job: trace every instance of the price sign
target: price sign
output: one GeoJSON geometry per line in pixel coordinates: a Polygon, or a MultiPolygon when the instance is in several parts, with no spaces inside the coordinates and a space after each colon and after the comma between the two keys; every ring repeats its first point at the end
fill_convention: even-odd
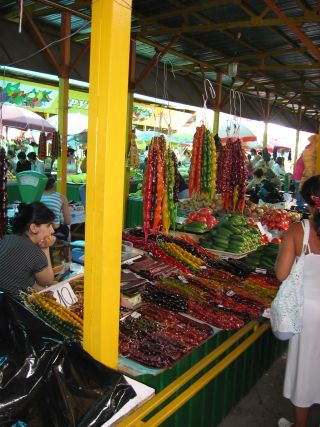
{"type": "Polygon", "coordinates": [[[262,225],[260,221],[259,220],[256,224],[259,230],[262,235],[266,234],[266,232],[262,225]]]}
{"type": "Polygon", "coordinates": [[[75,304],[78,300],[77,296],[76,296],[68,282],[65,283],[61,284],[58,284],[60,283],[51,286],[38,293],[40,293],[48,291],[52,292],[55,299],[58,303],[68,308],[69,307],[75,304]]]}
{"type": "Polygon", "coordinates": [[[24,175],[20,177],[20,184],[25,185],[33,186],[34,187],[38,187],[39,182],[39,178],[35,176],[29,175],[24,175]]]}

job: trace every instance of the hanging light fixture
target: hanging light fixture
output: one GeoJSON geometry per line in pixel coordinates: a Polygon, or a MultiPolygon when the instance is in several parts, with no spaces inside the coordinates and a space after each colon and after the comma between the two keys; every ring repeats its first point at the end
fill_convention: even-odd
{"type": "Polygon", "coordinates": [[[228,64],[228,76],[233,78],[236,77],[237,73],[238,64],[234,62],[228,64]]]}

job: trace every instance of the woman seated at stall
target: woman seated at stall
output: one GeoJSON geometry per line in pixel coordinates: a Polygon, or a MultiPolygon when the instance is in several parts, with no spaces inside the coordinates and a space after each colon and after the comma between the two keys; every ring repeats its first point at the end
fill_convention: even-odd
{"type": "Polygon", "coordinates": [[[64,240],[69,240],[70,229],[71,219],[70,211],[68,202],[66,197],[58,192],[55,191],[55,179],[53,176],[49,176],[46,186],[41,198],[41,202],[54,212],[55,217],[53,223],[53,227],[56,235],[59,239],[64,240]]]}
{"type": "Polygon", "coordinates": [[[277,189],[280,190],[282,185],[280,178],[271,170],[273,169],[267,169],[265,172],[265,179],[274,184],[277,189]]]}
{"type": "Polygon", "coordinates": [[[246,187],[246,191],[248,192],[253,189],[257,186],[259,186],[264,178],[264,173],[262,168],[257,168],[259,169],[255,169],[253,173],[253,179],[248,183],[246,187]]]}
{"type": "Polygon", "coordinates": [[[54,277],[49,252],[49,247],[55,243],[54,231],[52,225],[54,218],[54,213],[41,202],[34,202],[30,204],[20,204],[17,215],[12,219],[12,228],[13,234],[5,236],[0,242],[0,288],[4,290],[14,297],[20,300],[20,291],[25,291],[30,287],[38,288],[53,284],[54,277]]]}

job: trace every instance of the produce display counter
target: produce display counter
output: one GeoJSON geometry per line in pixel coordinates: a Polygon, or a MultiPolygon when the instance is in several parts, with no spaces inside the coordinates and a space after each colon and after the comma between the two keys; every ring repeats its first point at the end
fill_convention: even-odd
{"type": "MultiPolygon", "coordinates": [[[[155,389],[161,401],[161,391],[167,392],[167,398],[170,394],[170,388],[175,386],[178,380],[183,378],[188,370],[195,369],[197,364],[201,364],[213,352],[222,354],[201,371],[201,378],[197,375],[176,393],[172,397],[178,401],[184,397],[183,393],[193,393],[192,388],[202,381],[205,386],[178,410],[179,403],[171,403],[176,408],[173,412],[170,404],[160,406],[160,413],[152,414],[155,421],[167,416],[169,410],[173,415],[160,425],[164,427],[196,426],[203,427],[216,427],[221,421],[250,389],[286,348],[286,344],[275,339],[269,327],[259,336],[253,338],[253,343],[246,348],[246,340],[250,339],[250,332],[245,333],[241,330],[229,332],[221,331],[177,363],[170,369],[166,370],[158,375],[142,375],[134,377],[139,381],[155,389]],[[213,366],[220,370],[220,365],[228,364],[228,359],[236,352],[240,353],[231,364],[222,369],[217,376],[206,384],[206,376],[213,366]],[[223,352],[222,347],[234,337],[234,343],[223,352]],[[184,389],[190,385],[190,391],[184,389]]],[[[134,417],[129,417],[122,426],[130,426],[134,417]]],[[[157,395],[150,403],[157,399],[157,395]]],[[[248,329],[246,325],[243,330],[248,329]]],[[[156,407],[155,402],[152,407],[156,407]]]]}

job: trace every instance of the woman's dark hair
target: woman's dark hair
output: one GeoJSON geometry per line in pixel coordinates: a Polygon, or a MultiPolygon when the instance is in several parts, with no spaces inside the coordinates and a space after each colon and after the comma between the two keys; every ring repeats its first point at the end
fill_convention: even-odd
{"type": "Polygon", "coordinates": [[[254,169],[253,175],[258,178],[261,178],[264,174],[263,169],[259,168],[255,170],[254,169]]]}
{"type": "Polygon", "coordinates": [[[13,233],[22,235],[26,232],[33,223],[37,225],[53,223],[55,216],[54,212],[51,210],[44,204],[40,202],[34,202],[30,204],[21,203],[18,208],[18,212],[12,220],[12,229],[13,233]]]}
{"type": "MultiPolygon", "coordinates": [[[[320,197],[320,175],[316,175],[311,177],[305,181],[300,192],[301,195],[305,202],[310,206],[314,207],[317,204],[312,200],[312,196],[314,196],[318,198],[320,197]]],[[[315,226],[315,230],[318,236],[320,236],[320,212],[318,208],[314,213],[313,217],[315,226]]]]}
{"type": "Polygon", "coordinates": [[[18,153],[17,157],[20,161],[22,159],[25,160],[26,158],[26,153],[21,151],[21,152],[18,153]]]}
{"type": "Polygon", "coordinates": [[[255,156],[257,153],[256,149],[252,148],[250,151],[253,156],[255,156]]]}
{"type": "Polygon", "coordinates": [[[283,165],[283,158],[281,157],[277,157],[276,162],[278,164],[281,166],[283,165]]]}
{"type": "Polygon", "coordinates": [[[270,153],[269,153],[267,148],[264,148],[262,151],[262,157],[265,162],[269,162],[271,160],[271,156],[270,153]]]}
{"type": "Polygon", "coordinates": [[[51,175],[48,178],[47,184],[46,185],[45,190],[49,190],[53,188],[55,184],[55,177],[51,175]]]}
{"type": "Polygon", "coordinates": [[[67,154],[71,154],[71,155],[75,153],[75,149],[71,148],[72,147],[67,147],[67,154]]]}

